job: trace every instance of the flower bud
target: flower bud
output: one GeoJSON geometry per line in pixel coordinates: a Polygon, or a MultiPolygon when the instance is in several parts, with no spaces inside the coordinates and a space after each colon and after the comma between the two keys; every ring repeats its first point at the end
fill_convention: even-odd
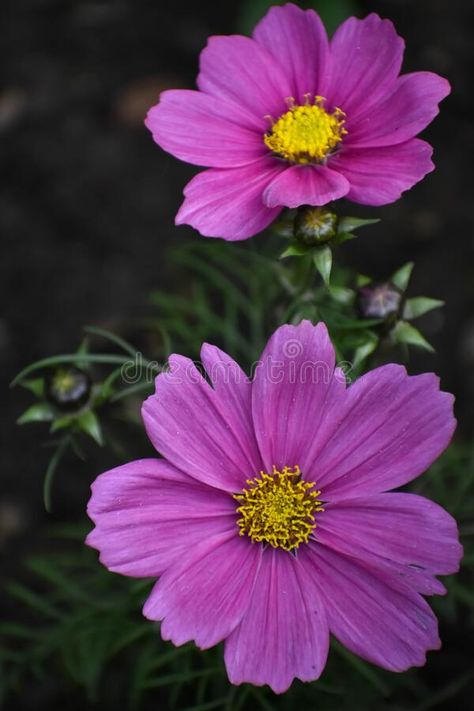
{"type": "Polygon", "coordinates": [[[336,236],[338,219],[337,215],[325,208],[307,206],[303,206],[298,209],[294,222],[294,237],[301,243],[307,246],[312,246],[324,244],[336,236]]]}
{"type": "Polygon", "coordinates": [[[69,366],[60,367],[47,376],[45,382],[45,393],[49,402],[54,405],[57,409],[68,412],[72,412],[80,410],[88,401],[91,393],[91,381],[89,375],[75,366],[69,366]]]}
{"type": "Polygon", "coordinates": [[[360,312],[363,318],[373,318],[377,319],[390,320],[398,314],[400,310],[402,295],[401,291],[389,282],[379,284],[366,286],[358,290],[357,303],[360,312]]]}

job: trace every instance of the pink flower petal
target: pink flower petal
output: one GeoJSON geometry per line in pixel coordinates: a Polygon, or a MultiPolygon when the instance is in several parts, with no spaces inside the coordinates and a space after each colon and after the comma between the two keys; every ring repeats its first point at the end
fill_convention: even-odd
{"type": "Polygon", "coordinates": [[[209,648],[227,637],[240,622],[250,602],[255,580],[260,564],[262,552],[261,546],[253,545],[246,539],[239,537],[235,520],[233,526],[226,534],[203,539],[197,546],[191,540],[189,549],[180,562],[165,572],[153,589],[144,607],[144,615],[151,620],[163,620],[160,631],[164,640],[171,640],[176,646],[192,640],[201,648],[209,648]]]}
{"type": "Polygon", "coordinates": [[[318,587],[325,606],[331,633],[351,651],[365,659],[391,671],[404,671],[413,666],[422,666],[426,660],[426,651],[440,648],[436,618],[424,599],[416,593],[402,592],[391,587],[390,580],[374,574],[360,562],[321,545],[313,544],[300,549],[299,558],[318,587]]]}
{"type": "Polygon", "coordinates": [[[275,59],[283,68],[290,79],[291,90],[290,95],[299,103],[303,103],[305,94],[317,95],[326,75],[329,56],[328,38],[323,24],[319,16],[312,10],[305,11],[291,3],[281,7],[272,7],[262,20],[257,25],[253,33],[254,39],[271,53],[275,59]]]}
{"type": "Polygon", "coordinates": [[[384,146],[376,148],[354,148],[347,146],[331,159],[330,163],[331,167],[344,175],[348,180],[351,186],[347,198],[361,204],[376,206],[387,204],[398,200],[403,192],[419,182],[425,175],[433,170],[434,166],[431,160],[432,150],[431,146],[424,141],[417,139],[412,139],[404,143],[393,146],[384,146]]]}
{"type": "Polygon", "coordinates": [[[170,372],[160,374],[156,380],[156,392],[145,401],[142,412],[148,436],[158,451],[174,465],[196,479],[215,487],[232,492],[239,491],[250,476],[259,469],[260,459],[252,438],[243,438],[240,422],[241,408],[227,397],[222,398],[204,379],[191,360],[174,354],[169,360],[170,372]]]}
{"type": "Polygon", "coordinates": [[[275,119],[289,109],[284,99],[292,95],[292,86],[285,72],[269,51],[252,39],[238,35],[210,37],[206,48],[202,51],[200,59],[200,72],[197,82],[200,90],[219,98],[227,98],[249,110],[256,118],[255,127],[262,131],[262,136],[270,125],[266,116],[271,115],[275,119]]]}
{"type": "Polygon", "coordinates": [[[320,451],[313,461],[310,478],[316,480],[323,491],[322,496],[327,502],[348,498],[358,498],[401,486],[424,472],[449,444],[456,424],[452,412],[453,396],[439,390],[439,380],[433,373],[409,377],[403,367],[391,364],[371,371],[354,382],[327,416],[332,424],[325,430],[326,443],[320,445],[320,451]]]}
{"type": "Polygon", "coordinates": [[[229,528],[235,521],[235,504],[229,495],[201,484],[185,475],[163,460],[155,459],[146,459],[133,462],[109,471],[98,477],[92,486],[92,496],[88,505],[88,514],[96,526],[87,538],[87,544],[99,550],[101,562],[111,571],[134,577],[148,577],[160,575],[169,565],[177,562],[189,546],[229,528]]]}
{"type": "Polygon", "coordinates": [[[447,80],[431,72],[418,72],[402,76],[396,81],[394,90],[388,96],[375,106],[359,114],[355,120],[349,120],[347,124],[348,132],[346,144],[357,148],[385,146],[398,144],[414,137],[428,125],[439,112],[438,103],[450,93],[450,86],[447,80]]]}
{"type": "Polygon", "coordinates": [[[319,424],[324,417],[326,399],[334,387],[338,386],[334,379],[335,354],[325,324],[321,323],[315,327],[307,320],[296,326],[283,325],[271,337],[260,359],[253,383],[252,410],[256,435],[266,472],[271,472],[273,464],[278,468],[300,466],[305,477],[306,452],[310,443],[318,430],[319,424]]]}
{"type": "Polygon", "coordinates": [[[270,208],[278,206],[283,206],[294,208],[305,204],[310,205],[321,206],[346,195],[350,188],[348,180],[341,174],[323,165],[291,166],[277,175],[266,188],[263,194],[263,201],[270,208]]]}
{"type": "Polygon", "coordinates": [[[339,106],[352,120],[360,112],[375,104],[390,91],[400,71],[404,49],[404,41],[397,34],[391,21],[382,19],[373,13],[362,20],[351,17],[340,25],[330,43],[330,73],[326,85],[322,85],[319,93],[327,98],[329,106],[339,106]]]}
{"type": "Polygon", "coordinates": [[[401,582],[424,594],[445,593],[444,587],[434,576],[457,572],[463,549],[459,543],[456,522],[447,512],[435,503],[417,495],[402,493],[384,493],[326,505],[324,513],[318,518],[317,540],[340,552],[369,563],[392,575],[395,586],[401,582]]]}
{"type": "Polygon", "coordinates": [[[222,404],[225,409],[234,413],[233,424],[233,435],[240,442],[243,449],[248,449],[250,444],[250,449],[256,456],[253,460],[254,474],[259,472],[261,468],[258,445],[256,441],[251,410],[252,384],[250,380],[236,362],[225,353],[216,347],[209,344],[203,344],[200,356],[208,377],[222,404]]]}
{"type": "Polygon", "coordinates": [[[189,182],[184,191],[185,199],[176,217],[176,224],[189,224],[206,237],[220,237],[227,240],[234,241],[246,239],[265,229],[278,215],[282,208],[278,207],[270,209],[264,205],[262,195],[265,188],[274,177],[285,168],[279,161],[267,157],[247,166],[228,170],[210,169],[199,174],[189,182]]]}
{"type": "Polygon", "coordinates": [[[180,159],[196,165],[216,167],[235,167],[248,164],[265,154],[266,148],[260,133],[249,127],[254,118],[245,111],[231,102],[195,91],[181,90],[164,91],[160,97],[160,102],[149,111],[145,124],[152,133],[155,141],[165,150],[180,159]]]}
{"type": "Polygon", "coordinates": [[[282,693],[288,689],[295,677],[307,682],[317,679],[323,671],[327,658],[329,638],[325,612],[316,587],[297,558],[283,551],[268,548],[263,554],[261,566],[250,602],[242,621],[225,642],[225,662],[230,682],[236,684],[246,682],[259,686],[267,683],[276,693],[282,693]]]}

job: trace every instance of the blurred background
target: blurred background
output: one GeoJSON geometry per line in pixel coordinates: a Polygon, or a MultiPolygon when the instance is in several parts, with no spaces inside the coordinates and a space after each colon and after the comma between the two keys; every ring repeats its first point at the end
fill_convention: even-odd
{"type": "MultiPolygon", "coordinates": [[[[160,151],[142,124],[144,115],[165,88],[193,88],[198,65],[198,56],[209,35],[249,31],[269,3],[237,0],[163,3],[149,0],[4,0],[0,8],[0,164],[1,168],[0,211],[2,254],[0,261],[0,384],[1,451],[0,548],[8,578],[17,575],[23,557],[43,546],[36,534],[57,521],[81,521],[90,481],[98,472],[78,461],[71,461],[58,478],[53,515],[44,512],[41,482],[51,454],[39,444],[46,437],[41,425],[19,428],[15,421],[30,402],[29,393],[8,386],[18,370],[39,358],[76,350],[85,323],[132,332],[134,319],[147,314],[151,289],[180,289],[179,278],[167,272],[166,250],[184,240],[197,239],[190,228],[173,226],[183,187],[197,170],[160,151]]],[[[442,105],[441,114],[422,136],[435,146],[436,170],[397,203],[375,211],[383,220],[341,250],[341,259],[358,270],[383,280],[409,259],[416,263],[410,288],[413,294],[425,294],[446,301],[446,307],[423,318],[422,331],[436,348],[436,354],[410,354],[410,371],[434,370],[441,376],[443,388],[456,393],[460,442],[470,440],[474,413],[474,266],[473,149],[474,3],[449,0],[323,0],[317,5],[332,28],[350,13],[361,17],[373,10],[392,20],[407,43],[404,71],[431,70],[449,78],[453,93],[442,105]]],[[[57,689],[51,681],[35,695],[22,694],[7,708],[50,708],[71,697],[70,687],[57,689]]],[[[454,708],[469,708],[466,681],[454,708]]],[[[374,210],[344,206],[346,213],[372,217],[374,210]]],[[[449,663],[453,669],[468,662],[454,653],[449,663]]],[[[432,708],[448,708],[442,697],[432,708]]],[[[109,708],[89,699],[90,708],[109,708]]],[[[452,643],[459,656],[462,639],[452,643]]]]}

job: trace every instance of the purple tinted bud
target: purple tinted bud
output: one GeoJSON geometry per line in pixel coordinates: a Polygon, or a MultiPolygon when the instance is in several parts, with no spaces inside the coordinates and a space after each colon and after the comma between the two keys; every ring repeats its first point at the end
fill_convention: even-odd
{"type": "Polygon", "coordinates": [[[358,293],[357,301],[360,312],[364,318],[389,319],[399,313],[402,299],[402,293],[392,284],[388,282],[377,285],[362,287],[358,293]]]}

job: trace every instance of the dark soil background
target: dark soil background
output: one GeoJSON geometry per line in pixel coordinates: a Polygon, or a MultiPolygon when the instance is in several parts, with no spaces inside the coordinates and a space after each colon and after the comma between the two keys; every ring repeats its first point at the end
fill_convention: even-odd
{"type": "MultiPolygon", "coordinates": [[[[10,523],[0,544],[7,554],[7,569],[14,567],[37,529],[50,521],[42,506],[42,477],[50,453],[39,446],[45,430],[39,426],[18,428],[14,421],[31,401],[26,393],[9,389],[9,381],[23,366],[44,356],[75,350],[84,324],[109,324],[139,315],[147,308],[147,293],[167,281],[165,251],[192,230],[173,226],[183,186],[196,170],[161,152],[142,125],[144,114],[163,88],[193,87],[200,52],[209,34],[235,33],[242,5],[238,0],[160,3],[156,0],[3,0],[0,10],[0,169],[2,173],[0,208],[2,251],[0,262],[0,386],[1,510],[10,523]]],[[[441,114],[423,135],[434,145],[437,169],[396,204],[376,210],[384,221],[344,247],[344,258],[360,270],[383,279],[409,259],[417,262],[410,292],[445,299],[446,309],[425,318],[420,327],[437,348],[437,354],[412,356],[410,370],[434,370],[441,375],[444,388],[457,394],[461,438],[470,436],[474,411],[474,378],[473,149],[474,3],[464,0],[370,0],[359,2],[360,16],[374,10],[392,19],[407,43],[405,71],[432,70],[450,78],[453,94],[443,103],[441,114]]],[[[60,486],[57,517],[82,517],[84,486],[74,479],[85,468],[78,466],[60,486]]],[[[375,211],[350,208],[351,212],[371,216],[375,211]]]]}

